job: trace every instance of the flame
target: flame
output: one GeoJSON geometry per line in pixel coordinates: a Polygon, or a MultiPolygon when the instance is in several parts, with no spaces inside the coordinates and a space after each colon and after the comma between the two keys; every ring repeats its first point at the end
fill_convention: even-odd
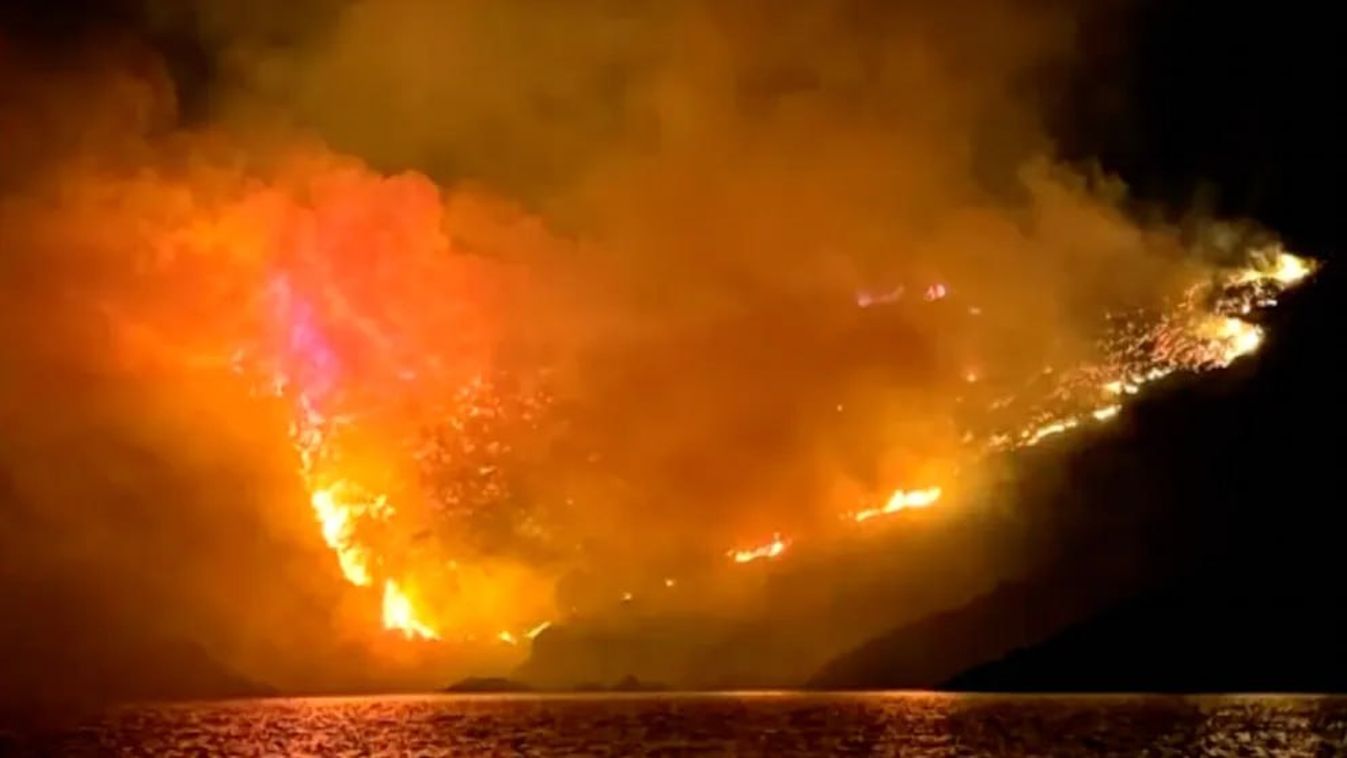
{"type": "MultiPolygon", "coordinates": [[[[1211,293],[1200,287],[1191,289],[1186,299],[1148,328],[1128,330],[1119,338],[1104,345],[1117,356],[1113,365],[1087,366],[1060,373],[1046,367],[1042,374],[1058,378],[1049,397],[1059,401],[1077,394],[1115,398],[1137,394],[1143,386],[1179,371],[1197,371],[1224,368],[1240,358],[1255,353],[1263,344],[1264,332],[1260,327],[1236,316],[1276,304],[1275,296],[1303,281],[1316,270],[1314,263],[1275,246],[1249,253],[1250,264],[1227,275],[1225,283],[1211,293]],[[1102,381],[1093,378],[1102,373],[1109,377],[1102,381]]],[[[1080,427],[1088,418],[1101,424],[1116,418],[1123,407],[1117,402],[1078,412],[1043,410],[1034,421],[1010,430],[996,431],[981,439],[976,435],[965,435],[965,441],[990,451],[1027,448],[1080,427]]],[[[850,515],[858,523],[907,509],[929,507],[940,499],[942,488],[935,486],[920,490],[896,490],[882,507],[868,508],[850,515]]],[[[772,543],[747,550],[731,550],[728,554],[738,563],[779,556],[787,547],[778,534],[772,543]]],[[[941,299],[949,293],[945,285],[935,284],[926,290],[926,301],[941,299]]],[[[1011,394],[994,400],[989,407],[993,411],[1013,406],[1019,398],[1011,394]]],[[[976,384],[983,377],[966,368],[961,376],[966,384],[976,384]]]]}
{"type": "Polygon", "coordinates": [[[1276,281],[1285,286],[1290,286],[1300,282],[1312,273],[1314,269],[1313,265],[1306,259],[1279,250],[1275,257],[1272,270],[1269,275],[1276,281]]]}
{"type": "Polygon", "coordinates": [[[1050,422],[1029,430],[1027,434],[1022,437],[1020,445],[1024,447],[1035,446],[1045,438],[1061,434],[1080,425],[1075,418],[1065,418],[1050,422]]]}
{"type": "Polygon", "coordinates": [[[1094,410],[1091,414],[1094,419],[1101,422],[1109,420],[1117,416],[1121,409],[1121,405],[1109,405],[1094,410]]]}
{"type": "Polygon", "coordinates": [[[383,624],[387,629],[400,631],[408,639],[419,638],[429,640],[439,639],[437,632],[420,619],[411,601],[394,580],[390,579],[385,581],[383,599],[383,624]]]}
{"type": "Polygon", "coordinates": [[[1232,282],[1239,284],[1248,284],[1268,281],[1274,282],[1281,288],[1288,288],[1301,282],[1314,272],[1316,267],[1312,261],[1292,254],[1286,251],[1279,245],[1273,245],[1253,252],[1251,265],[1237,271],[1231,277],[1232,282]]]}
{"type": "Polygon", "coordinates": [[[342,573],[349,582],[357,586],[370,586],[372,582],[368,552],[354,540],[354,523],[361,515],[386,513],[386,505],[382,498],[366,503],[341,501],[335,493],[340,488],[318,488],[311,493],[310,502],[321,528],[325,542],[337,556],[342,573]]]}
{"type": "Polygon", "coordinates": [[[736,563],[742,564],[761,559],[775,559],[784,553],[790,545],[790,541],[783,539],[781,535],[778,533],[773,535],[773,539],[769,542],[753,548],[727,551],[727,555],[736,563]]]}
{"type": "Polygon", "coordinates": [[[531,640],[535,639],[540,634],[552,626],[552,621],[544,621],[529,629],[525,634],[526,637],[531,640]]]}
{"type": "Polygon", "coordinates": [[[1263,331],[1257,326],[1233,317],[1221,317],[1215,319],[1206,327],[1211,336],[1216,364],[1220,366],[1228,365],[1240,357],[1251,354],[1261,346],[1263,339],[1263,331]]]}
{"type": "Polygon", "coordinates": [[[878,516],[893,514],[904,510],[929,507],[938,501],[943,494],[942,487],[934,486],[923,489],[911,490],[897,490],[893,493],[882,507],[862,510],[854,514],[854,521],[863,522],[878,516]]]}
{"type": "MultiPolygon", "coordinates": [[[[292,428],[292,435],[300,463],[300,475],[310,486],[310,503],[324,540],[336,556],[344,579],[358,587],[369,587],[374,583],[369,549],[357,537],[357,524],[364,520],[384,521],[395,514],[384,495],[366,495],[360,487],[345,479],[338,479],[332,484],[317,484],[326,476],[332,476],[321,464],[328,452],[326,448],[329,422],[318,413],[305,395],[301,395],[297,404],[300,411],[292,428]]],[[[407,638],[438,639],[439,635],[421,620],[421,614],[397,582],[390,578],[383,583],[382,622],[385,629],[400,632],[407,638]]]]}
{"type": "Polygon", "coordinates": [[[350,544],[351,519],[349,511],[335,503],[330,491],[321,489],[312,493],[310,501],[320,524],[324,539],[328,546],[337,554],[343,574],[353,584],[360,586],[369,586],[371,579],[364,551],[350,544]]]}

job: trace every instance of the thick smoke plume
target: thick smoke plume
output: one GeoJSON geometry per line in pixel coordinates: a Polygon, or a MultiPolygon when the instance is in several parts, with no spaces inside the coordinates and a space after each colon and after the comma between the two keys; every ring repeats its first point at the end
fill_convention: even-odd
{"type": "MultiPolygon", "coordinates": [[[[1209,272],[1172,229],[1141,227],[1121,213],[1116,183],[1059,164],[1037,118],[1074,50],[1072,9],[1053,3],[703,2],[424,2],[291,3],[258,19],[223,3],[143,5],[134,16],[152,39],[188,39],[206,51],[208,76],[185,76],[142,41],[93,34],[59,65],[18,45],[0,45],[0,364],[0,484],[5,601],[29,610],[3,631],[15,638],[92,613],[144,647],[186,640],[242,676],[294,690],[429,683],[518,659],[525,632],[579,618],[621,635],[655,619],[670,643],[629,665],[683,681],[787,681],[878,628],[956,603],[1016,570],[1023,541],[1011,505],[980,496],[988,460],[968,446],[1001,428],[980,411],[1028,377],[1100,361],[1105,314],[1167,307],[1209,272]],[[915,516],[900,553],[857,546],[853,513],[882,504],[895,489],[944,486],[940,508],[915,516]],[[780,536],[823,546],[780,589],[757,564],[736,566],[725,552],[780,536]],[[406,641],[381,629],[379,589],[392,581],[407,600],[407,613],[440,641],[406,641]],[[875,609],[878,586],[903,587],[904,607],[875,609]],[[313,508],[352,508],[322,528],[313,508]]],[[[544,681],[586,672],[537,672],[544,681]]]]}

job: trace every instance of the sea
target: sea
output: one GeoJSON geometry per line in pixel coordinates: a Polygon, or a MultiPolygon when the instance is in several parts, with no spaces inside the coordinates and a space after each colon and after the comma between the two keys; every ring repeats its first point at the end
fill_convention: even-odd
{"type": "Polygon", "coordinates": [[[275,699],[124,705],[70,717],[7,724],[0,734],[0,751],[7,755],[106,756],[916,756],[1347,756],[1347,696],[1028,696],[915,693],[813,694],[760,692],[715,694],[456,695],[275,699]]]}

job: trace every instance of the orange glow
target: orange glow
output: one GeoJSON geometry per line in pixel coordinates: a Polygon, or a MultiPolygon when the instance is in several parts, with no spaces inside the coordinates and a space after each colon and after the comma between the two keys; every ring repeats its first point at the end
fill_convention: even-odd
{"type": "Polygon", "coordinates": [[[1032,429],[1023,437],[1021,444],[1026,447],[1036,445],[1046,438],[1061,434],[1076,427],[1079,423],[1075,419],[1069,418],[1047,423],[1032,429]]]}
{"type": "MultiPolygon", "coordinates": [[[[819,609],[873,587],[890,572],[942,572],[916,561],[958,561],[953,580],[894,609],[866,609],[845,619],[910,612],[993,572],[1007,550],[974,555],[1002,525],[1039,525],[1015,498],[1051,487],[1001,487],[1003,469],[1048,470],[1076,435],[1112,437],[1132,398],[1243,361],[1273,341],[1264,312],[1314,276],[1318,263],[1291,254],[1258,231],[1136,219],[1107,182],[1055,161],[1012,92],[1043,67],[1032,49],[1076,25],[1034,22],[1031,34],[964,34],[988,14],[922,18],[922,2],[871,18],[903,27],[902,41],[868,33],[851,40],[855,19],[816,3],[773,14],[771,29],[717,3],[678,3],[586,28],[572,7],[556,18],[479,3],[354,3],[301,45],[234,44],[221,121],[176,117],[172,75],[147,74],[153,47],[110,40],[128,65],[72,54],[75,92],[48,97],[66,65],[6,95],[41,96],[32,115],[1,98],[0,145],[21,160],[0,190],[4,410],[22,498],[53,485],[50,502],[136,518],[115,534],[187,563],[159,588],[172,615],[170,632],[209,631],[202,648],[250,658],[284,635],[362,663],[523,657],[531,638],[562,639],[560,627],[682,616],[740,621],[765,609],[836,623],[819,609]],[[404,56],[386,53],[419,27],[454,32],[448,61],[416,36],[404,56]],[[385,91],[411,110],[390,130],[372,104],[385,91]],[[66,482],[42,467],[69,459],[107,465],[66,482]],[[356,151],[348,156],[283,126],[297,122],[356,151]],[[909,529],[918,551],[861,544],[909,529]],[[269,605],[237,608],[244,578],[269,605]],[[496,40],[543,42],[535,56],[496,40]],[[842,568],[851,587],[829,593],[842,568]]],[[[27,66],[0,42],[6,85],[27,66]]],[[[826,638],[838,644],[866,633],[858,623],[826,638]]],[[[91,550],[113,542],[93,520],[91,550]]],[[[84,528],[83,518],[52,512],[52,522],[84,528]]],[[[110,567],[139,570],[116,550],[110,567]]],[[[298,658],[284,668],[319,671],[298,658]]]]}
{"type": "Polygon", "coordinates": [[[346,502],[333,492],[339,488],[318,488],[311,494],[310,501],[320,525],[324,540],[337,556],[341,570],[346,579],[356,586],[369,586],[372,581],[368,552],[354,540],[353,532],[355,520],[366,515],[382,515],[387,513],[387,506],[381,497],[365,504],[346,502]]]}
{"type": "Polygon", "coordinates": [[[1262,330],[1256,326],[1232,317],[1223,317],[1210,322],[1206,328],[1213,342],[1214,360],[1219,365],[1227,365],[1238,358],[1255,352],[1261,345],[1263,338],[1262,330]]]}
{"type": "Polygon", "coordinates": [[[1275,255],[1273,267],[1269,275],[1282,285],[1289,286],[1297,283],[1309,276],[1314,271],[1311,263],[1305,259],[1280,251],[1275,255]]]}
{"type": "MultiPolygon", "coordinates": [[[[935,477],[849,512],[827,494],[842,458],[851,472],[893,457],[899,471],[972,470],[988,455],[1039,445],[1117,416],[1128,398],[1166,377],[1218,369],[1259,350],[1265,334],[1250,315],[1313,273],[1314,264],[1276,248],[1251,251],[1233,266],[1173,271],[1162,285],[1146,280],[1136,301],[1099,303],[1100,326],[1025,320],[1011,308],[1026,304],[968,266],[941,268],[941,282],[901,268],[852,299],[854,281],[815,294],[832,305],[804,313],[770,337],[813,339],[844,365],[789,363],[798,357],[778,349],[758,363],[790,369],[781,391],[737,356],[757,343],[762,318],[722,323],[691,280],[670,288],[675,301],[685,285],[694,312],[652,316],[630,335],[627,300],[592,310],[568,304],[577,294],[538,288],[528,275],[580,256],[550,235],[541,220],[476,195],[447,195],[416,174],[385,178],[340,158],[304,156],[159,230],[152,252],[164,266],[159,297],[108,308],[122,350],[138,359],[176,360],[198,371],[228,372],[285,415],[294,474],[308,497],[298,508],[352,590],[386,629],[412,639],[522,637],[540,618],[557,618],[554,595],[560,577],[633,538],[610,520],[640,506],[626,493],[671,483],[659,478],[688,464],[726,508],[747,507],[780,485],[751,451],[714,449],[739,419],[755,428],[805,405],[827,411],[825,420],[810,419],[785,465],[819,470],[818,488],[788,507],[829,511],[767,515],[790,536],[744,546],[715,523],[694,532],[711,545],[660,545],[672,554],[725,554],[733,565],[781,559],[815,535],[800,527],[842,518],[858,524],[911,509],[930,508],[961,486],[952,476],[935,477]],[[703,326],[723,355],[658,389],[687,394],[665,408],[621,381],[677,372],[645,371],[683,350],[688,323],[703,326]],[[616,352],[618,391],[594,390],[575,355],[594,346],[616,352]],[[196,306],[179,293],[204,291],[223,280],[218,323],[200,324],[179,316],[196,306]],[[613,420],[651,411],[650,440],[629,438],[613,420]],[[550,424],[557,406],[598,422],[560,443],[575,419],[550,424]],[[1012,351],[998,345],[1000,323],[1024,328],[1012,351]],[[864,445],[834,444],[840,438],[868,440],[864,445]]],[[[688,518],[675,483],[658,517],[672,521],[688,518]]],[[[603,598],[635,601],[618,586],[603,588],[603,598]]],[[[779,307],[779,294],[764,286],[765,307],[779,307]]],[[[186,181],[166,189],[192,196],[186,181]]],[[[665,600],[692,593],[662,591],[665,600]]]]}
{"type": "Polygon", "coordinates": [[[411,600],[403,592],[396,582],[390,579],[385,582],[383,598],[383,623],[386,628],[400,632],[409,639],[418,638],[429,640],[439,639],[439,635],[418,617],[411,600]]]}
{"type": "Polygon", "coordinates": [[[742,564],[762,559],[774,559],[782,555],[790,545],[790,541],[782,538],[779,533],[774,535],[772,541],[753,548],[727,551],[727,555],[736,563],[742,564]]]}
{"type": "Polygon", "coordinates": [[[1253,252],[1253,264],[1237,272],[1231,277],[1232,281],[1243,284],[1271,281],[1283,288],[1294,286],[1314,273],[1315,265],[1313,261],[1288,253],[1278,245],[1274,245],[1253,252]]]}
{"type": "Polygon", "coordinates": [[[1111,405],[1096,409],[1091,414],[1095,420],[1100,422],[1109,420],[1117,416],[1121,409],[1120,405],[1111,405]]]}
{"type": "Polygon", "coordinates": [[[942,487],[935,486],[923,489],[913,490],[897,490],[893,493],[882,507],[867,509],[857,512],[854,516],[855,521],[863,522],[876,517],[896,513],[904,510],[926,508],[936,503],[942,496],[942,487]]]}

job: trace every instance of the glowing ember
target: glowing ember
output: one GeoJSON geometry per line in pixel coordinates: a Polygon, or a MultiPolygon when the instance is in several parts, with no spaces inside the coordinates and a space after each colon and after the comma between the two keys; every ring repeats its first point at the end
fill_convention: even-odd
{"type": "Polygon", "coordinates": [[[528,639],[532,640],[552,626],[552,621],[543,621],[527,631],[525,635],[528,639]]]}
{"type": "Polygon", "coordinates": [[[742,564],[761,559],[773,559],[783,554],[790,545],[790,541],[782,538],[779,533],[774,535],[771,542],[750,549],[734,550],[727,551],[727,555],[732,558],[734,562],[742,564]]]}
{"type": "Polygon", "coordinates": [[[406,596],[396,582],[390,579],[385,582],[383,600],[383,623],[386,628],[399,631],[409,639],[416,638],[431,640],[440,638],[438,634],[418,617],[411,600],[406,596]]]}
{"type": "Polygon", "coordinates": [[[1031,430],[1021,440],[1020,444],[1027,447],[1036,445],[1044,439],[1063,433],[1078,426],[1078,421],[1072,418],[1053,421],[1031,430]]]}
{"type": "Polygon", "coordinates": [[[502,642],[509,645],[514,646],[518,644],[518,641],[512,633],[506,630],[502,630],[497,634],[497,639],[502,642]]]}
{"type": "Polygon", "coordinates": [[[900,286],[891,290],[885,291],[863,291],[857,292],[855,298],[857,306],[861,308],[867,308],[894,303],[901,299],[904,293],[904,288],[900,286]]]}
{"type": "Polygon", "coordinates": [[[1106,421],[1117,416],[1121,409],[1120,405],[1112,405],[1097,409],[1091,413],[1092,417],[1097,421],[1106,421]]]}
{"type": "Polygon", "coordinates": [[[1157,314],[1118,314],[1111,319],[1110,331],[1100,341],[1101,363],[1079,365],[1064,371],[1047,372],[1054,381],[1037,383],[1033,392],[1010,394],[990,404],[994,412],[1034,419],[1029,423],[995,430],[981,439],[986,449],[996,450],[1030,447],[1074,428],[1090,417],[1097,421],[1109,421],[1121,408],[1115,403],[1091,409],[1102,395],[1113,398],[1137,394],[1143,386],[1179,372],[1197,372],[1222,368],[1262,347],[1263,329],[1239,317],[1275,303],[1275,296],[1314,272],[1312,264],[1277,248],[1251,251],[1248,265],[1227,274],[1215,283],[1192,287],[1170,310],[1157,314]]]}

